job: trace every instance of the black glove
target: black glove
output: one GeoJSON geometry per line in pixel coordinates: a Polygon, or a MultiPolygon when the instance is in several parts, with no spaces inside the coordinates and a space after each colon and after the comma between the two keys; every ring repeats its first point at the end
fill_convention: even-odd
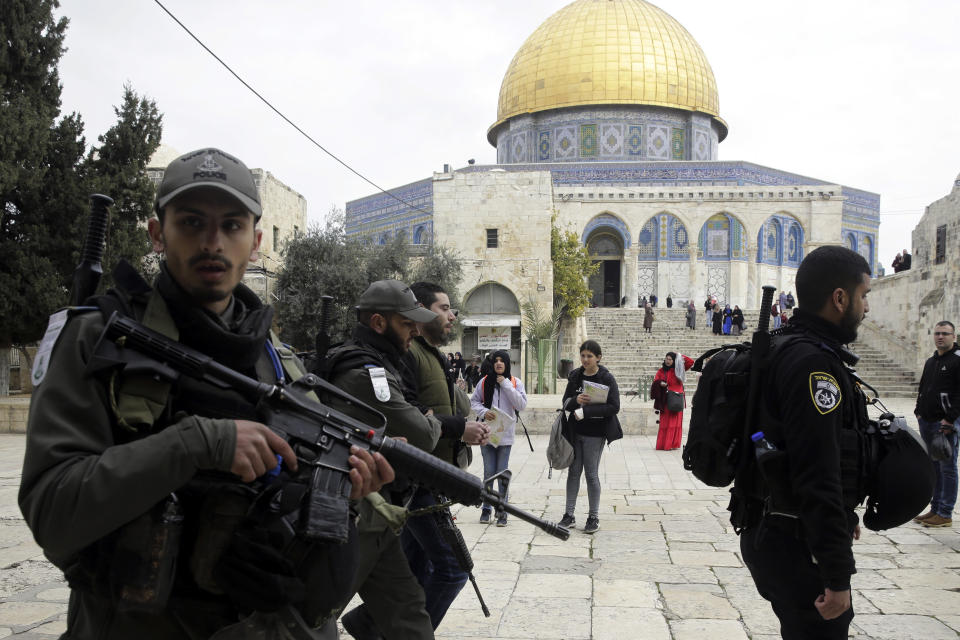
{"type": "Polygon", "coordinates": [[[287,604],[302,602],[306,596],[306,586],[297,576],[296,570],[292,563],[283,557],[277,540],[271,540],[271,535],[247,522],[238,528],[214,570],[214,578],[229,598],[241,609],[253,611],[274,611],[287,604]]]}

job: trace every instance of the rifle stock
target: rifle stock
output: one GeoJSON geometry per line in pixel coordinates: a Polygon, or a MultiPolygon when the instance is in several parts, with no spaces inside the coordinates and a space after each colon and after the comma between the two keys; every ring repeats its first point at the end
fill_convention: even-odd
{"type": "MultiPolygon", "coordinates": [[[[257,405],[265,424],[287,440],[297,453],[302,473],[315,473],[311,486],[334,487],[328,501],[305,500],[320,511],[311,512],[314,525],[319,517],[345,522],[349,515],[347,500],[351,484],[342,478],[335,483],[317,481],[317,474],[332,472],[347,475],[350,469],[349,460],[351,445],[379,452],[390,462],[398,476],[404,476],[421,486],[463,505],[479,507],[485,501],[563,540],[569,538],[569,530],[528,513],[510,504],[481,479],[439,459],[431,453],[383,435],[387,420],[381,413],[314,374],[307,374],[292,384],[284,385],[264,383],[248,377],[218,363],[208,356],[183,345],[115,312],[109,319],[88,366],[88,372],[120,367],[149,374],[167,382],[175,382],[179,376],[185,375],[221,388],[231,388],[257,405]],[[331,394],[360,409],[371,417],[369,425],[308,397],[309,391],[331,394]]],[[[342,541],[339,533],[331,536],[318,535],[317,539],[342,541]]]]}

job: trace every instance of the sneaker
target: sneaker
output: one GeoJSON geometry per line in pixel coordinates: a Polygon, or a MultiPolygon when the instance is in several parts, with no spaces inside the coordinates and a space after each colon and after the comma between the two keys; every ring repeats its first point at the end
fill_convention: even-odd
{"type": "Polygon", "coordinates": [[[507,515],[505,512],[501,512],[497,515],[496,522],[496,527],[505,527],[507,524],[507,515]]]}
{"type": "Polygon", "coordinates": [[[492,511],[489,509],[482,509],[480,517],[480,524],[489,524],[491,521],[491,515],[492,511]]]}
{"type": "Polygon", "coordinates": [[[575,524],[575,517],[570,514],[564,514],[562,518],[559,522],[560,526],[568,528],[575,524]]]}
{"type": "Polygon", "coordinates": [[[952,519],[943,517],[937,514],[934,514],[921,523],[923,527],[930,528],[952,527],[952,519]]]}
{"type": "Polygon", "coordinates": [[[587,520],[583,530],[585,534],[586,533],[591,534],[595,532],[599,529],[599,522],[598,517],[590,516],[587,520]]]}
{"type": "Polygon", "coordinates": [[[913,522],[920,523],[929,518],[934,514],[933,510],[929,510],[929,511],[921,515],[919,515],[913,518],[913,522]]]}

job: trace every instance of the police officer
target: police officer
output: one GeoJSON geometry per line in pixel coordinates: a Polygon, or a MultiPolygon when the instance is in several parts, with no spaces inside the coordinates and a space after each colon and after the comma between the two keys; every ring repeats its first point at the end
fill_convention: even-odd
{"type": "Polygon", "coordinates": [[[859,537],[859,524],[854,508],[864,496],[858,494],[855,451],[849,444],[855,422],[866,418],[865,403],[853,385],[845,363],[856,358],[842,347],[856,338],[856,329],[869,309],[866,298],[870,288],[870,268],[862,256],[843,247],[829,246],[816,249],[802,261],[795,278],[799,305],[783,334],[797,338],[785,341],[775,353],[762,399],[763,429],[768,440],[787,455],[781,485],[771,493],[789,496],[782,504],[769,504],[761,521],[749,524],[741,536],[741,553],[761,596],[770,601],[785,639],[828,640],[846,638],[852,614],[849,576],[856,572],[851,542],[859,537]]]}
{"type": "MultiPolygon", "coordinates": [[[[418,323],[417,332],[403,358],[403,383],[407,401],[438,420],[441,426],[441,437],[432,452],[443,460],[466,470],[471,460],[470,444],[486,444],[490,429],[483,423],[465,420],[470,408],[468,398],[449,373],[447,358],[438,348],[448,342],[456,317],[451,308],[448,294],[438,285],[426,282],[416,282],[410,287],[420,304],[435,314],[431,321],[418,323]]],[[[402,534],[402,546],[412,570],[425,593],[427,610],[434,630],[438,627],[448,609],[468,579],[453,550],[443,537],[435,513],[410,518],[402,534]]],[[[374,601],[348,612],[342,620],[347,628],[374,628],[369,612],[381,605],[374,601]]],[[[436,497],[427,489],[418,489],[408,503],[410,510],[430,508],[437,504],[436,497]]]]}
{"type": "MultiPolygon", "coordinates": [[[[381,280],[371,284],[357,300],[357,323],[349,341],[330,350],[322,366],[332,383],[384,414],[387,418],[386,435],[406,438],[409,443],[428,452],[434,450],[441,435],[441,423],[432,415],[426,415],[405,399],[401,373],[401,361],[417,331],[417,324],[433,321],[438,315],[420,305],[409,287],[398,280],[381,280]]],[[[371,638],[408,639],[434,638],[433,627],[425,608],[424,592],[411,571],[397,535],[403,526],[405,517],[403,512],[376,493],[360,504],[360,564],[354,587],[364,601],[368,615],[359,616],[347,614],[342,619],[345,629],[355,638],[363,640],[371,638]]],[[[361,420],[365,417],[362,410],[331,397],[328,402],[334,407],[361,420]]]]}
{"type": "MultiPolygon", "coordinates": [[[[19,503],[26,520],[46,556],[66,573],[71,589],[65,637],[150,640],[208,638],[257,609],[283,610],[297,617],[290,605],[303,596],[302,576],[268,545],[261,549],[270,562],[240,561],[219,545],[193,556],[206,522],[225,505],[216,496],[245,494],[247,484],[277,466],[279,454],[290,473],[297,469],[297,458],[287,443],[255,418],[254,407],[238,394],[187,381],[172,387],[158,383],[149,376],[115,369],[90,374],[88,366],[105,323],[101,308],[87,307],[74,310],[56,338],[44,342],[43,363],[31,403],[19,503]],[[134,599],[116,586],[152,563],[147,539],[137,540],[138,527],[150,528],[157,504],[163,507],[169,534],[182,512],[181,541],[162,552],[159,562],[176,570],[168,600],[150,601],[150,588],[134,599]],[[226,559],[210,575],[211,554],[226,559]],[[226,582],[213,577],[231,575],[226,582]]],[[[153,248],[164,257],[152,289],[129,265],[121,265],[114,277],[120,286],[97,300],[102,309],[121,311],[238,371],[273,383],[277,378],[278,351],[269,331],[273,312],[241,283],[247,264],[257,259],[262,233],[257,225],[262,209],[252,174],[240,160],[212,147],[189,153],[171,162],[157,191],[156,215],[147,225],[153,248]]],[[[360,498],[393,479],[393,471],[381,456],[357,450],[351,460],[352,498],[360,498]]],[[[284,353],[283,368],[291,378],[300,364],[284,353]]]]}

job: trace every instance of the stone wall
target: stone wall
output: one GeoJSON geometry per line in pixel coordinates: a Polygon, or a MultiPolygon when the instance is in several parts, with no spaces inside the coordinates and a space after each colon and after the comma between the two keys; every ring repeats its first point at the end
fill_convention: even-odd
{"type": "Polygon", "coordinates": [[[528,298],[547,310],[552,309],[553,274],[550,253],[551,218],[553,205],[551,174],[545,171],[517,172],[490,171],[482,173],[441,173],[433,176],[434,208],[433,226],[436,240],[458,252],[464,275],[457,295],[462,302],[478,287],[486,283],[495,282],[509,289],[521,305],[528,298]],[[498,229],[497,248],[487,248],[487,229],[498,229]]]}
{"type": "Polygon", "coordinates": [[[912,235],[913,248],[912,269],[874,280],[869,298],[870,311],[867,317],[869,321],[904,345],[899,351],[903,360],[902,364],[919,372],[924,362],[934,352],[932,329],[938,321],[948,320],[960,326],[960,263],[957,259],[960,254],[960,179],[957,179],[950,194],[928,206],[912,235]],[[943,262],[936,264],[936,231],[939,226],[946,226],[946,240],[943,262]]]}

